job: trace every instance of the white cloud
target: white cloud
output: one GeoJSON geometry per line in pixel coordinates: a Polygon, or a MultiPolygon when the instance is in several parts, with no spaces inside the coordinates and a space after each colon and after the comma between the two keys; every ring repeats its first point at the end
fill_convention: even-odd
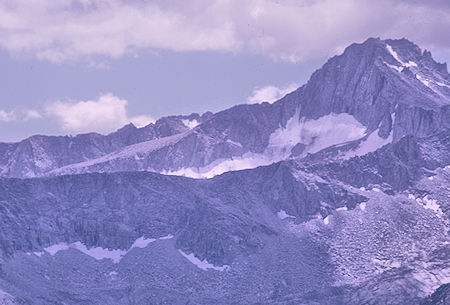
{"type": "Polygon", "coordinates": [[[77,133],[90,132],[109,133],[121,127],[130,122],[132,122],[139,127],[144,126],[154,121],[151,117],[143,115],[134,117],[128,117],[126,109],[128,102],[109,93],[100,96],[98,100],[94,100],[74,102],[63,102],[59,101],[51,104],[46,107],[48,115],[56,118],[60,123],[63,130],[68,132],[77,133]]]}
{"type": "Polygon", "coordinates": [[[273,103],[283,97],[287,94],[297,89],[299,85],[295,84],[291,84],[288,86],[283,88],[275,87],[277,86],[272,86],[258,87],[253,90],[252,95],[247,98],[247,103],[251,104],[265,102],[273,103]]]}
{"type": "Polygon", "coordinates": [[[40,58],[56,62],[86,56],[104,55],[115,58],[139,49],[168,49],[177,51],[194,50],[229,50],[233,48],[232,25],[226,22],[210,20],[185,15],[183,11],[168,9],[163,10],[157,5],[153,3],[135,3],[114,0],[86,1],[54,1],[36,0],[34,1],[16,1],[12,3],[0,3],[0,45],[14,52],[33,52],[40,58]]]}
{"type": "Polygon", "coordinates": [[[42,118],[41,114],[36,110],[32,109],[27,109],[23,111],[23,116],[24,120],[34,119],[38,119],[42,118]]]}
{"type": "Polygon", "coordinates": [[[138,115],[140,116],[136,116],[129,118],[129,121],[135,125],[137,127],[143,127],[151,123],[152,123],[156,121],[152,118],[148,116],[144,115],[138,115]]]}
{"type": "Polygon", "coordinates": [[[253,1],[231,0],[156,1],[94,0],[16,0],[0,2],[0,45],[14,53],[31,53],[40,58],[56,62],[100,55],[114,58],[144,49],[149,50],[167,49],[176,51],[209,50],[232,52],[247,52],[265,55],[278,60],[297,61],[334,54],[350,43],[364,40],[371,35],[396,38],[405,36],[430,49],[450,49],[450,37],[446,31],[450,26],[450,11],[448,5],[429,4],[424,1],[372,0],[265,0],[253,1]]]}
{"type": "Polygon", "coordinates": [[[10,111],[8,111],[0,109],[0,121],[6,122],[23,121],[27,121],[31,119],[37,119],[42,118],[41,114],[36,110],[32,109],[14,109],[10,111]]]}
{"type": "Polygon", "coordinates": [[[16,119],[16,117],[13,111],[8,112],[0,109],[0,121],[6,122],[15,121],[16,119]]]}

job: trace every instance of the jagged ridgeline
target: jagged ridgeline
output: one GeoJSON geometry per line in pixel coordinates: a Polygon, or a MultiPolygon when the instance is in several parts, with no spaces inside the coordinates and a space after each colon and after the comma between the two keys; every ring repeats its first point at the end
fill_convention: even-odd
{"type": "Polygon", "coordinates": [[[130,124],[109,135],[89,134],[62,137],[34,136],[17,143],[0,143],[0,304],[445,304],[449,303],[450,261],[449,224],[450,206],[450,77],[445,64],[437,63],[430,54],[407,40],[383,40],[371,38],[361,44],[353,44],[314,73],[306,84],[272,104],[239,105],[220,112],[167,117],[140,129],[130,124]]]}

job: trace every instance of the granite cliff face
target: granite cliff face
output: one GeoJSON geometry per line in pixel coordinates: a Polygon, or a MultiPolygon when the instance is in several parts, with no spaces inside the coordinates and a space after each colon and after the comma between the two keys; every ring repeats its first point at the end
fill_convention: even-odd
{"type": "Polygon", "coordinates": [[[0,145],[0,162],[3,176],[0,181],[0,303],[11,304],[445,304],[449,298],[450,266],[449,248],[450,184],[450,83],[445,64],[436,63],[428,52],[405,40],[370,40],[349,46],[342,55],[331,58],[305,85],[273,104],[240,105],[215,114],[166,117],[142,129],[129,125],[107,136],[91,134],[68,137],[35,136],[18,143],[0,145]]]}

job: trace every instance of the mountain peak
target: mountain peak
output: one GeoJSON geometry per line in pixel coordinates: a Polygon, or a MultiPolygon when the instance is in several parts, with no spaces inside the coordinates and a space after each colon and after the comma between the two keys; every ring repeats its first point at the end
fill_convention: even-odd
{"type": "Polygon", "coordinates": [[[422,51],[420,47],[406,38],[396,39],[387,39],[383,40],[379,38],[369,38],[361,43],[354,43],[347,47],[342,54],[331,59],[332,60],[337,57],[349,57],[354,61],[364,57],[375,63],[376,59],[380,59],[384,62],[392,65],[396,65],[399,69],[405,67],[415,67],[438,71],[445,79],[448,74],[446,63],[439,63],[434,60],[430,51],[426,50],[422,51]]]}
{"type": "MultiPolygon", "coordinates": [[[[209,113],[172,116],[161,118],[154,123],[142,128],[130,124],[107,136],[92,134],[69,138],[45,138],[41,143],[28,141],[23,145],[6,145],[0,152],[0,175],[17,177],[93,171],[142,170],[191,175],[207,175],[238,168],[247,168],[286,158],[292,154],[297,157],[324,146],[320,143],[330,144],[329,133],[343,128],[342,134],[353,131],[357,137],[369,135],[379,143],[396,142],[406,135],[427,136],[450,126],[448,111],[450,103],[450,80],[445,66],[434,61],[429,51],[423,51],[415,44],[404,38],[396,40],[390,39],[370,38],[363,42],[352,44],[341,55],[333,57],[320,69],[313,74],[307,84],[274,104],[239,105],[215,114],[209,113]],[[52,149],[53,143],[58,143],[58,149],[52,149]],[[22,158],[27,162],[17,162],[22,158]]],[[[344,142],[351,138],[335,136],[344,142]]]]}
{"type": "Polygon", "coordinates": [[[122,132],[130,130],[134,130],[138,128],[131,122],[117,130],[116,132],[122,132]]]}

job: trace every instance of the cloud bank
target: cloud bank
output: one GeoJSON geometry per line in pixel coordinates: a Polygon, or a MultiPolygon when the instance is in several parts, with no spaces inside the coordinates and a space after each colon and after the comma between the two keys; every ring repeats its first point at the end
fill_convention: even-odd
{"type": "Polygon", "coordinates": [[[46,112],[49,117],[56,118],[65,132],[76,133],[97,132],[105,134],[116,130],[131,122],[138,127],[142,127],[154,121],[151,117],[143,115],[132,117],[128,117],[126,109],[128,102],[110,93],[99,96],[98,100],[93,100],[73,102],[63,102],[59,101],[48,105],[46,108],[46,112]]]}
{"type": "Polygon", "coordinates": [[[448,1],[438,0],[423,1],[413,0],[382,0],[378,1],[364,0],[269,0],[249,1],[241,0],[142,1],[108,0],[16,0],[12,1],[0,1],[0,46],[15,54],[28,54],[54,62],[103,56],[113,58],[145,51],[171,50],[176,51],[200,51],[207,50],[237,53],[243,52],[268,56],[276,60],[299,61],[335,54],[351,43],[364,40],[370,36],[389,38],[406,37],[434,51],[450,50],[450,6],[448,1]]]}

